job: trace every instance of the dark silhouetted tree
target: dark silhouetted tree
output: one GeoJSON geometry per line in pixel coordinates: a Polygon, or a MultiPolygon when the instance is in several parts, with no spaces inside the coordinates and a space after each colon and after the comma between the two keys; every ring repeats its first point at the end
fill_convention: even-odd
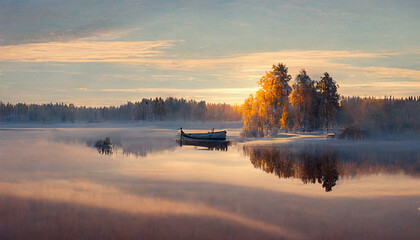
{"type": "Polygon", "coordinates": [[[326,126],[328,131],[330,123],[335,121],[337,113],[339,106],[339,95],[337,91],[338,87],[339,87],[336,83],[330,76],[326,71],[323,76],[320,80],[317,85],[318,90],[321,96],[321,113],[322,119],[326,126]]]}

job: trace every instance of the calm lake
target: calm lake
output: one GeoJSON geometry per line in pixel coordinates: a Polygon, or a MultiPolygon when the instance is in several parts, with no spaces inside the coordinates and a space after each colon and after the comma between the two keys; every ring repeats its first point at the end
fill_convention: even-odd
{"type": "MultiPolygon", "coordinates": [[[[0,126],[0,239],[234,239],[418,239],[420,232],[420,140],[400,141],[356,141],[327,139],[321,135],[306,135],[288,134],[274,140],[242,141],[239,137],[240,128],[233,124],[219,125],[218,129],[226,129],[231,142],[219,145],[194,146],[177,143],[179,124],[169,124],[124,127],[111,125],[39,127],[0,126]],[[111,148],[98,148],[98,141],[104,142],[107,136],[112,142],[111,148]]],[[[185,132],[208,131],[206,124],[192,124],[183,127],[185,132]]]]}

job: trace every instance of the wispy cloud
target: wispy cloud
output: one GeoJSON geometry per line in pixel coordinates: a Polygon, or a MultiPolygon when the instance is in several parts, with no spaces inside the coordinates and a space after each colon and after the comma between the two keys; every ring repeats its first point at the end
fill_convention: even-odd
{"type": "Polygon", "coordinates": [[[199,94],[203,95],[226,94],[240,94],[238,95],[248,94],[256,91],[258,89],[256,88],[213,88],[191,89],[187,89],[165,88],[146,88],[124,89],[97,89],[77,88],[76,90],[82,91],[99,92],[109,92],[130,93],[159,93],[163,95],[170,95],[176,96],[180,94],[199,94]]]}
{"type": "MultiPolygon", "coordinates": [[[[109,62],[132,63],[147,63],[174,69],[193,69],[199,66],[209,69],[222,68],[226,67],[226,64],[240,64],[253,65],[246,68],[251,69],[262,67],[266,68],[267,63],[272,63],[274,59],[285,59],[292,63],[296,61],[301,62],[330,59],[357,58],[380,58],[398,54],[399,53],[373,53],[357,51],[303,51],[295,50],[241,54],[228,56],[223,56],[218,58],[196,59],[191,59],[170,55],[162,50],[173,46],[178,41],[170,40],[146,41],[87,41],[85,40],[62,42],[34,43],[4,46],[0,46],[1,55],[0,56],[0,61],[7,62],[109,62]]],[[[98,38],[104,38],[107,36],[101,36],[98,38]]]]}
{"type": "MultiPolygon", "coordinates": [[[[125,96],[125,100],[132,101],[138,101],[140,95],[142,98],[167,97],[173,97],[190,99],[194,99],[199,101],[204,100],[208,102],[217,103],[223,103],[225,102],[233,104],[241,104],[245,97],[249,96],[249,94],[256,92],[258,88],[254,87],[255,88],[209,88],[191,89],[183,88],[185,89],[175,88],[146,88],[124,89],[99,89],[79,88],[75,89],[75,90],[89,94],[103,94],[108,93],[114,95],[121,95],[125,96]]],[[[92,103],[89,105],[100,105],[104,103],[92,103]]]]}
{"type": "Polygon", "coordinates": [[[350,69],[361,70],[365,72],[368,75],[372,77],[383,78],[408,78],[413,79],[420,80],[420,71],[418,70],[400,68],[396,68],[374,67],[352,67],[348,66],[347,68],[350,69]]]}
{"type": "Polygon", "coordinates": [[[148,58],[164,55],[162,50],[173,45],[175,41],[167,40],[160,41],[139,41],[135,42],[119,41],[80,41],[60,42],[38,43],[4,46],[0,46],[0,61],[5,62],[131,62],[137,60],[144,61],[148,58]]]}
{"type": "Polygon", "coordinates": [[[391,95],[396,97],[417,96],[420,91],[420,81],[406,81],[390,82],[378,81],[380,82],[358,83],[346,83],[340,84],[340,93],[346,96],[358,95],[359,96],[365,96],[382,97],[391,95]]]}
{"type": "MultiPolygon", "coordinates": [[[[294,50],[250,53],[225,56],[214,58],[194,59],[167,53],[166,49],[173,48],[178,41],[170,40],[148,41],[92,41],[80,40],[67,42],[56,42],[0,46],[0,62],[81,62],[104,62],[134,64],[156,69],[193,71],[202,70],[230,70],[222,77],[241,79],[258,79],[273,63],[282,62],[287,64],[292,73],[297,73],[300,68],[305,68],[309,71],[318,73],[322,71],[337,71],[377,78],[403,78],[420,79],[420,71],[411,69],[376,67],[357,67],[339,62],[344,59],[374,59],[392,57],[401,53],[373,52],[351,51],[308,51],[294,50]]],[[[166,78],[173,78],[166,74],[166,78]]]]}
{"type": "MultiPolygon", "coordinates": [[[[109,78],[134,80],[139,83],[147,81],[153,83],[194,82],[193,89],[186,85],[180,85],[175,88],[156,88],[157,84],[150,84],[148,89],[141,85],[131,85],[139,88],[126,88],[119,86],[115,89],[87,88],[83,85],[77,91],[103,93],[108,92],[121,96],[125,93],[133,95],[145,97],[162,96],[186,97],[214,102],[224,98],[231,103],[237,103],[250,94],[256,91],[256,82],[273,64],[281,62],[286,63],[291,75],[296,75],[301,68],[305,68],[312,77],[316,79],[327,70],[341,84],[340,92],[346,95],[367,95],[380,96],[387,95],[402,96],[415,94],[419,89],[418,85],[413,85],[412,81],[420,82],[420,70],[414,69],[384,67],[352,64],[348,62],[364,58],[368,62],[374,62],[380,59],[390,59],[404,56],[404,52],[325,51],[319,50],[314,51],[293,50],[266,52],[258,52],[197,59],[188,56],[176,50],[178,41],[174,40],[146,41],[97,41],[90,39],[75,41],[65,42],[56,42],[0,46],[0,62],[45,62],[57,64],[97,62],[114,63],[119,63],[120,68],[124,66],[134,69],[154,70],[147,73],[135,74],[115,73],[105,76],[109,78]],[[220,84],[225,88],[213,88],[220,84]]],[[[415,50],[412,54],[420,55],[415,50]]]]}

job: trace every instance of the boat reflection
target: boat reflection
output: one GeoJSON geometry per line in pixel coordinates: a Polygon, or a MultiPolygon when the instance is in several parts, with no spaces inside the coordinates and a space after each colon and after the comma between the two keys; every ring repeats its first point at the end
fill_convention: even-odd
{"type": "Polygon", "coordinates": [[[271,146],[244,146],[243,151],[245,155],[250,157],[250,160],[254,167],[276,175],[280,178],[300,178],[304,184],[320,182],[327,193],[331,191],[339,179],[353,177],[360,175],[366,175],[383,173],[388,174],[394,174],[401,173],[413,176],[420,176],[420,165],[419,152],[414,149],[381,149],[369,148],[358,146],[335,146],[319,144],[307,144],[297,145],[289,144],[291,145],[271,146]]]}
{"type": "Polygon", "coordinates": [[[189,141],[183,140],[176,140],[180,147],[185,146],[183,145],[190,146],[201,147],[208,148],[205,150],[220,151],[228,151],[228,147],[232,144],[231,143],[230,141],[195,141],[187,140],[189,141]]]}

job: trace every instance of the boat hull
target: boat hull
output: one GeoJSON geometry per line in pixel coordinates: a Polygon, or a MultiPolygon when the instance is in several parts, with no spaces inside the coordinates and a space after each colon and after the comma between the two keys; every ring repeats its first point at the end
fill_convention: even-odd
{"type": "Polygon", "coordinates": [[[218,132],[200,133],[193,133],[189,134],[182,132],[181,133],[181,139],[183,140],[204,141],[202,140],[211,141],[215,141],[226,140],[226,131],[222,131],[218,132]]]}

